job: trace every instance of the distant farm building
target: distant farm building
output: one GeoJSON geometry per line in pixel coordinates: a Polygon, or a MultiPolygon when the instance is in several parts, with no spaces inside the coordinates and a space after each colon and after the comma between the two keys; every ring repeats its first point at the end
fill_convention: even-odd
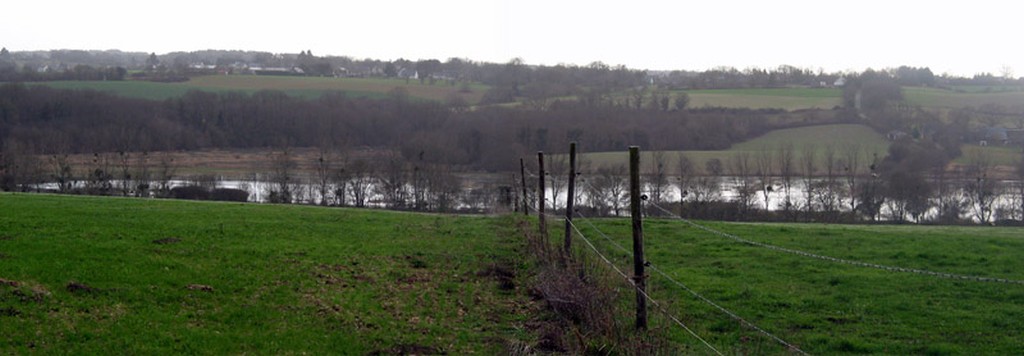
{"type": "Polygon", "coordinates": [[[271,67],[265,68],[253,67],[249,69],[255,74],[258,75],[265,75],[288,76],[300,76],[305,74],[301,68],[295,67],[291,68],[277,67],[271,67]]]}
{"type": "Polygon", "coordinates": [[[906,132],[898,130],[892,130],[886,134],[887,139],[891,141],[896,141],[901,140],[909,136],[906,132]]]}

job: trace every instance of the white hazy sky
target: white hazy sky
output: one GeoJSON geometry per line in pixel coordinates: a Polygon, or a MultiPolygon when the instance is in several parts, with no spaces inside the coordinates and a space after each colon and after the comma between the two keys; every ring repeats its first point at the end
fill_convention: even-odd
{"type": "Polygon", "coordinates": [[[1013,68],[1015,77],[1024,75],[1023,3],[990,0],[952,1],[709,0],[703,1],[500,0],[374,1],[247,1],[187,0],[169,1],[53,0],[44,2],[6,1],[0,7],[0,45],[12,50],[79,49],[115,49],[161,53],[210,49],[229,49],[295,53],[308,49],[319,55],[346,55],[358,58],[418,59],[459,57],[501,63],[518,56],[530,64],[585,64],[599,60],[611,65],[624,64],[632,68],[701,70],[719,66],[772,68],[783,64],[829,71],[875,69],[904,65],[929,67],[937,74],[971,75],[986,71],[1000,76],[1004,67],[1013,68]]]}

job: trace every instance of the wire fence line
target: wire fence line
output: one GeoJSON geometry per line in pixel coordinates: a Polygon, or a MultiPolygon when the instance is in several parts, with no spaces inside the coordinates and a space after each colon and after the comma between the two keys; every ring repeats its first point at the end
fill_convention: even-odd
{"type": "Polygon", "coordinates": [[[713,229],[684,218],[652,202],[648,203],[672,217],[680,220],[693,227],[715,235],[733,240],[740,243],[815,259],[861,267],[873,268],[893,272],[910,273],[950,279],[972,281],[1024,285],[1024,280],[1019,280],[980,276],[964,275],[942,272],[938,272],[920,269],[892,266],[833,257],[764,243],[745,239],[738,236],[713,229]]]}
{"type": "MultiPolygon", "coordinates": [[[[550,218],[559,219],[564,219],[564,216],[554,214],[547,211],[546,210],[543,214],[548,217],[550,218]]],[[[535,213],[540,213],[540,210],[532,205],[533,204],[527,204],[527,207],[533,211],[535,213]]]]}
{"type": "MultiPolygon", "coordinates": [[[[660,275],[700,300],[710,305],[744,325],[766,336],[793,351],[804,355],[808,355],[803,350],[745,319],[700,294],[691,288],[673,278],[649,261],[644,261],[646,265],[660,275]]],[[[612,238],[602,231],[595,225],[589,221],[590,219],[577,212],[578,215],[595,231],[618,249],[624,252],[630,256],[633,256],[632,252],[616,242],[612,238]]]]}
{"type": "Polygon", "coordinates": [[[586,244],[602,261],[606,263],[649,301],[661,312],[668,317],[712,351],[716,354],[722,356],[723,354],[718,350],[672,314],[656,300],[638,286],[635,281],[610,260],[601,253],[596,247],[581,231],[570,219],[565,219],[586,244]]]}

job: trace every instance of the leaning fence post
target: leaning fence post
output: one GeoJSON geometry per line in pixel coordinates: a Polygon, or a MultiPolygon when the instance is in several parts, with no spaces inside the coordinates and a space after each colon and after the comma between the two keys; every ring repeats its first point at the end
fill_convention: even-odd
{"type": "Polygon", "coordinates": [[[548,242],[548,237],[546,225],[545,208],[545,181],[544,158],[544,154],[542,151],[538,151],[537,155],[538,155],[539,170],[538,175],[538,196],[537,200],[538,204],[539,229],[543,240],[546,245],[548,242]]]}
{"type": "Polygon", "coordinates": [[[522,199],[522,203],[524,216],[529,216],[529,210],[528,205],[529,205],[527,193],[526,179],[525,170],[525,164],[523,158],[520,158],[521,172],[521,179],[522,199]]]}
{"type": "Polygon", "coordinates": [[[634,276],[634,280],[636,287],[636,327],[643,330],[647,330],[646,298],[645,267],[643,243],[643,234],[641,210],[640,167],[639,146],[630,146],[629,150],[630,172],[630,188],[632,228],[633,234],[634,276]]]}
{"type": "Polygon", "coordinates": [[[576,170],[576,142],[570,142],[569,163],[570,164],[565,216],[565,233],[564,248],[566,257],[571,256],[571,228],[574,210],[576,170]]]}

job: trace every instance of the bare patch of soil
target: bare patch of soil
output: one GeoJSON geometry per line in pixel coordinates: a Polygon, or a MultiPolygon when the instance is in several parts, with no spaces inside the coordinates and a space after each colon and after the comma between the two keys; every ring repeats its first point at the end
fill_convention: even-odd
{"type": "Polygon", "coordinates": [[[173,237],[169,237],[165,238],[159,239],[152,241],[155,244],[161,244],[159,245],[168,244],[172,244],[176,243],[181,242],[181,239],[173,237]]]}
{"type": "Polygon", "coordinates": [[[189,285],[185,287],[189,290],[198,291],[209,292],[213,292],[214,290],[213,286],[198,284],[189,284],[189,285]]]}
{"type": "Polygon", "coordinates": [[[377,350],[368,354],[371,355],[443,355],[448,354],[439,348],[429,346],[413,344],[403,344],[384,350],[377,350]]]}
{"type": "Polygon", "coordinates": [[[20,315],[21,313],[20,311],[12,307],[3,307],[5,308],[0,308],[0,316],[8,316],[12,317],[20,315]]]}
{"type": "Polygon", "coordinates": [[[81,283],[75,282],[69,282],[66,287],[66,290],[72,293],[77,294],[91,294],[96,293],[101,291],[100,289],[89,286],[81,283]]]}
{"type": "Polygon", "coordinates": [[[514,290],[516,286],[515,282],[516,274],[513,268],[510,267],[506,264],[500,263],[496,263],[477,273],[478,277],[493,277],[498,283],[499,288],[502,290],[514,290]]]}

